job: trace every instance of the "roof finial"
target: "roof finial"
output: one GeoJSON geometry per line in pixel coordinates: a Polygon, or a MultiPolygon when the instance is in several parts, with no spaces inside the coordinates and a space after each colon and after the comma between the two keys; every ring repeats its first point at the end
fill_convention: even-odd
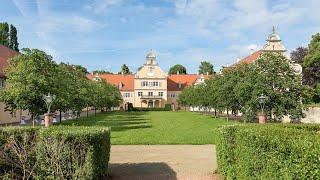
{"type": "Polygon", "coordinates": [[[276,33],[275,30],[275,26],[273,26],[272,32],[275,34],[276,33]]]}

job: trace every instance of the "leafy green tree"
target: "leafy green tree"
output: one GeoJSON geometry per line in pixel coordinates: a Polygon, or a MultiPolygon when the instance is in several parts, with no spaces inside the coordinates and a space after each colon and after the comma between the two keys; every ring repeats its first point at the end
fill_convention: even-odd
{"type": "Polygon", "coordinates": [[[35,49],[23,49],[23,53],[9,60],[9,64],[6,70],[7,79],[5,83],[9,84],[6,88],[1,91],[1,99],[7,106],[7,110],[14,112],[17,109],[28,110],[32,115],[33,118],[45,112],[46,108],[43,98],[43,96],[49,93],[53,94],[57,94],[56,88],[54,88],[57,81],[57,64],[53,61],[51,56],[42,51],[35,49]]]}
{"type": "Polygon", "coordinates": [[[128,66],[125,64],[124,63],[121,67],[121,71],[117,74],[131,74],[131,73],[128,66]]]}
{"type": "Polygon", "coordinates": [[[19,45],[17,35],[17,30],[15,26],[11,25],[10,26],[10,30],[9,37],[10,35],[9,42],[9,48],[10,48],[16,51],[19,51],[19,45]]]}
{"type": "Polygon", "coordinates": [[[0,44],[4,45],[5,46],[9,47],[9,26],[7,22],[3,23],[0,23],[0,44]]]}
{"type": "Polygon", "coordinates": [[[199,67],[199,74],[207,74],[207,73],[211,75],[215,73],[213,67],[213,66],[210,62],[206,61],[202,61],[199,67]]]}
{"type": "Polygon", "coordinates": [[[320,83],[320,33],[318,33],[314,35],[313,34],[312,39],[308,47],[308,52],[304,59],[303,67],[305,68],[304,73],[306,78],[304,79],[306,84],[310,85],[311,87],[315,88],[318,83],[320,83]]]}
{"type": "Polygon", "coordinates": [[[187,71],[185,67],[179,64],[177,64],[173,66],[169,69],[169,74],[179,74],[177,73],[182,74],[187,74],[187,71]]]}
{"type": "Polygon", "coordinates": [[[105,70],[94,70],[93,73],[96,74],[114,74],[112,72],[105,70]]]}

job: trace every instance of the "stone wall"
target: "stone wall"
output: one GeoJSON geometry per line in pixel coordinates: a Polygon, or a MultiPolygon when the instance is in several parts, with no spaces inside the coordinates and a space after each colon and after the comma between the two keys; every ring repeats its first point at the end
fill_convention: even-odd
{"type": "Polygon", "coordinates": [[[306,115],[306,117],[301,119],[301,122],[306,123],[320,123],[320,107],[310,107],[309,110],[304,112],[306,115]]]}

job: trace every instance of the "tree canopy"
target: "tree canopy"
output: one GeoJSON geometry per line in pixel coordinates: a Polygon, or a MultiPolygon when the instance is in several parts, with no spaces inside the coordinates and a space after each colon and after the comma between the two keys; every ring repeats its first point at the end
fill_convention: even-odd
{"type": "Polygon", "coordinates": [[[305,108],[301,102],[308,102],[311,96],[311,92],[309,87],[301,84],[301,77],[295,74],[290,61],[286,57],[279,53],[263,53],[257,61],[250,65],[242,64],[235,67],[224,69],[221,74],[213,76],[200,86],[190,87],[183,90],[179,97],[178,102],[183,105],[203,107],[213,108],[216,110],[230,110],[234,113],[240,112],[244,114],[247,120],[253,120],[260,110],[259,102],[259,98],[262,94],[267,95],[266,107],[265,109],[269,117],[275,120],[279,120],[282,116],[288,115],[293,119],[302,117],[302,110],[305,108]]]}
{"type": "Polygon", "coordinates": [[[117,74],[131,74],[129,67],[125,64],[124,63],[121,67],[121,71],[117,74]]]}
{"type": "Polygon", "coordinates": [[[86,78],[85,68],[78,65],[75,65],[62,63],[58,65],[52,58],[51,56],[40,50],[34,49],[23,49],[22,54],[16,56],[9,60],[9,64],[6,70],[5,70],[7,78],[6,82],[8,86],[0,91],[0,98],[7,106],[6,110],[13,112],[18,109],[27,110],[35,117],[46,112],[46,107],[43,98],[44,95],[51,94],[56,95],[56,99],[52,105],[52,112],[59,111],[63,111],[64,112],[70,110],[79,112],[84,108],[90,106],[101,108],[109,108],[113,106],[118,106],[122,99],[120,92],[117,88],[103,81],[91,81],[86,78]]]}
{"type": "Polygon", "coordinates": [[[17,31],[16,27],[11,24],[9,27],[9,24],[6,22],[2,23],[0,23],[0,44],[1,44],[10,48],[16,51],[19,51],[19,45],[17,35],[17,31]]]}
{"type": "Polygon", "coordinates": [[[213,66],[210,62],[206,61],[202,61],[199,67],[199,74],[207,74],[207,73],[211,75],[215,73],[213,67],[213,66]]]}
{"type": "Polygon", "coordinates": [[[179,74],[177,73],[182,74],[187,74],[187,70],[186,69],[183,65],[179,64],[177,64],[175,65],[171,67],[170,66],[169,73],[170,74],[179,74]]]}

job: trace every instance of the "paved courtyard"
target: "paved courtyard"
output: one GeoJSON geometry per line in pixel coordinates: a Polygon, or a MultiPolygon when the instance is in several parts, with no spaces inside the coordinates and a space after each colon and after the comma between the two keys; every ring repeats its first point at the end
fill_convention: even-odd
{"type": "Polygon", "coordinates": [[[127,179],[134,180],[155,179],[160,180],[193,179],[201,179],[205,180],[210,179],[219,179],[219,176],[215,172],[217,168],[216,151],[214,145],[113,145],[111,148],[110,169],[111,178],[117,180],[127,179]]]}

